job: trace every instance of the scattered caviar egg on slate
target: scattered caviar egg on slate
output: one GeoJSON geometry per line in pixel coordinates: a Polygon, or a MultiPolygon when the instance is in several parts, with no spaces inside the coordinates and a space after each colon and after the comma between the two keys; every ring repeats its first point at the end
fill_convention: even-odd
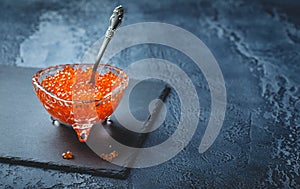
{"type": "Polygon", "coordinates": [[[72,151],[68,150],[68,151],[62,154],[63,159],[73,159],[73,155],[72,151]]]}
{"type": "Polygon", "coordinates": [[[100,156],[102,159],[107,161],[110,162],[115,158],[118,157],[118,153],[115,151],[112,152],[108,154],[102,153],[100,156]]]}

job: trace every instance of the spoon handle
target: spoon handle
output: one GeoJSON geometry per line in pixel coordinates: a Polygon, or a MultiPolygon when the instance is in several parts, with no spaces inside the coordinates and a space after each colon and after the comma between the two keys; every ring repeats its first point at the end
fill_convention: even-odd
{"type": "Polygon", "coordinates": [[[93,67],[92,75],[90,81],[94,86],[95,82],[95,75],[101,59],[105,51],[108,44],[114,35],[114,33],[119,25],[121,24],[124,13],[123,7],[120,5],[114,9],[113,13],[110,18],[109,26],[106,32],[104,41],[103,42],[100,48],[97,58],[93,67]]]}

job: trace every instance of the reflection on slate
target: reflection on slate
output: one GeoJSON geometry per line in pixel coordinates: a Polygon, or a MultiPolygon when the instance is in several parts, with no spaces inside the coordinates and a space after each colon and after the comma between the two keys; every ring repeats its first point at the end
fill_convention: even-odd
{"type": "MultiPolygon", "coordinates": [[[[7,66],[1,66],[0,73],[0,97],[8,100],[2,103],[0,118],[1,122],[2,136],[0,146],[0,161],[9,163],[55,169],[74,172],[86,173],[117,178],[126,178],[129,173],[129,169],[115,165],[103,160],[98,156],[85,144],[79,142],[75,133],[70,127],[56,127],[52,125],[49,115],[42,107],[34,93],[31,84],[31,77],[38,70],[34,69],[23,69],[7,66]],[[74,159],[70,160],[65,160],[60,155],[70,149],[74,155],[74,159]]],[[[150,101],[159,97],[163,100],[168,94],[169,89],[165,87],[165,83],[147,80],[149,81],[144,81],[132,89],[130,96],[130,109],[134,115],[139,119],[151,121],[155,116],[148,120],[150,114],[148,109],[148,105],[150,101]]],[[[100,124],[95,125],[90,136],[101,145],[105,145],[105,139],[96,136],[100,129],[104,129],[115,139],[129,146],[140,147],[145,139],[146,135],[130,131],[122,127],[116,120],[112,115],[112,125],[104,125],[104,127],[100,124]]],[[[131,163],[134,159],[134,154],[128,154],[127,161],[124,165],[131,163]]],[[[122,111],[122,107],[118,106],[119,111],[122,111]]],[[[120,154],[117,158],[122,157],[120,154]]]]}

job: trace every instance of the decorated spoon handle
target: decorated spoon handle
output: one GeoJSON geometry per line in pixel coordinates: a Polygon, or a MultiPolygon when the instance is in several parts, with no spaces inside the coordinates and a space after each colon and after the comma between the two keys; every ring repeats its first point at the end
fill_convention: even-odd
{"type": "Polygon", "coordinates": [[[114,34],[114,33],[119,25],[121,24],[124,13],[123,7],[120,5],[114,9],[113,13],[110,18],[109,26],[106,32],[104,41],[103,42],[100,48],[97,58],[93,67],[93,70],[90,82],[91,83],[94,85],[95,81],[95,75],[101,59],[107,46],[114,34]]]}

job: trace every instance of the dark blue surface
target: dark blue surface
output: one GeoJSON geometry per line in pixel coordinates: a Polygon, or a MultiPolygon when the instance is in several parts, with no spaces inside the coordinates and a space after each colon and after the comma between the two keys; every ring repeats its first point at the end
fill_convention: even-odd
{"type": "MultiPolygon", "coordinates": [[[[299,13],[300,5],[299,1],[239,1],[235,0],[225,1],[194,1],[190,0],[182,1],[113,1],[44,1],[40,0],[16,1],[2,0],[0,6],[1,13],[0,22],[0,55],[2,64],[13,64],[18,66],[43,67],[57,63],[79,62],[83,52],[104,34],[111,11],[116,5],[121,4],[125,7],[126,15],[122,25],[150,21],[170,23],[188,30],[201,39],[209,48],[215,56],[223,73],[226,84],[228,100],[226,116],[221,132],[212,147],[202,155],[197,152],[209,114],[209,93],[206,82],[201,73],[187,57],[170,49],[163,51],[161,46],[144,45],[126,50],[112,60],[117,66],[126,67],[118,61],[133,62],[142,58],[154,57],[167,59],[178,65],[191,76],[199,95],[202,109],[199,126],[192,140],[184,150],[171,160],[155,167],[133,170],[128,180],[118,180],[87,175],[13,165],[0,164],[0,187],[52,187],[57,188],[74,187],[149,188],[187,187],[222,188],[300,188],[300,75],[300,17],[299,13]]],[[[169,107],[169,120],[162,128],[150,134],[146,145],[151,146],[169,136],[175,130],[178,108],[178,100],[174,91],[167,100],[169,107]]]]}

